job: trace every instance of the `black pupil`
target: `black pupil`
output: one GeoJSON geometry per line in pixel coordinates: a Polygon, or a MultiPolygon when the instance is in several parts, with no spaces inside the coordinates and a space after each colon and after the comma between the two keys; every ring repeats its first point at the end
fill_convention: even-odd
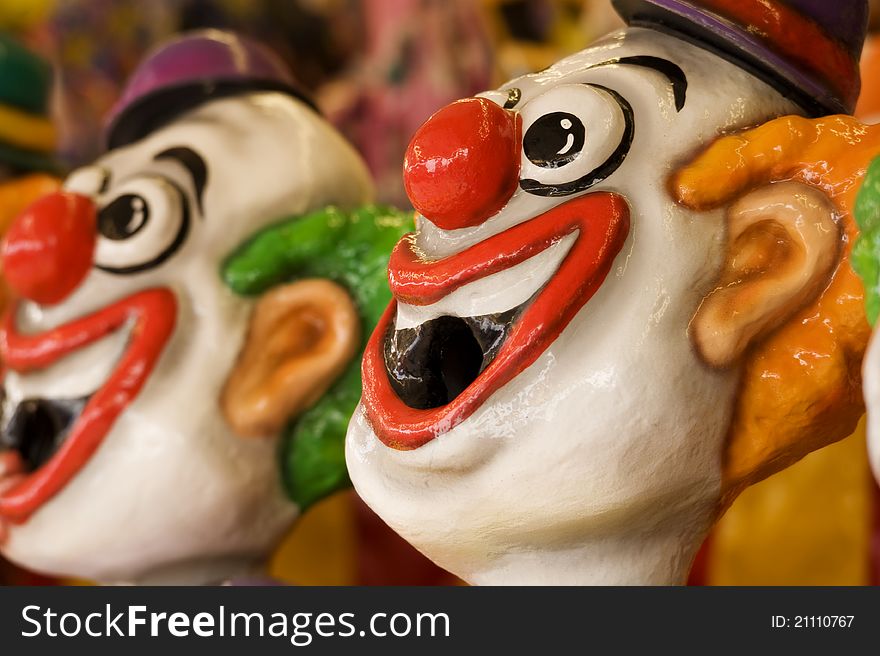
{"type": "Polygon", "coordinates": [[[131,237],[143,228],[149,220],[149,207],[147,203],[141,196],[133,194],[128,194],[118,197],[100,211],[98,218],[98,229],[103,236],[112,240],[123,240],[131,237]]]}
{"type": "Polygon", "coordinates": [[[583,150],[585,143],[586,130],[580,119],[572,114],[561,112],[556,112],[543,116],[532,124],[526,133],[523,142],[523,146],[526,157],[534,164],[540,167],[554,169],[567,165],[575,159],[583,150]]]}

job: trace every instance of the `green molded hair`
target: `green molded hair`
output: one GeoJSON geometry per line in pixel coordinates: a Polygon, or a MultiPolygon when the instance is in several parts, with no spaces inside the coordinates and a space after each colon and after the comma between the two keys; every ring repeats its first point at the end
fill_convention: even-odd
{"type": "Polygon", "coordinates": [[[358,354],[322,398],[311,408],[290,422],[282,435],[280,456],[282,476],[287,493],[303,510],[332,493],[350,485],[344,458],[344,441],[349,421],[361,397],[361,359],[366,342],[391,299],[387,281],[387,266],[391,251],[400,238],[413,229],[412,213],[405,213],[388,207],[368,205],[349,212],[332,207],[301,216],[291,217],[254,235],[223,262],[221,275],[226,284],[237,294],[249,297],[260,295],[275,286],[306,278],[324,278],[342,284],[352,296],[361,314],[363,341],[358,354]]]}
{"type": "Polygon", "coordinates": [[[880,311],[880,157],[874,159],[868,168],[865,178],[856,198],[854,214],[860,233],[852,252],[852,266],[856,273],[861,277],[865,287],[866,314],[871,325],[875,325],[880,311]]]}

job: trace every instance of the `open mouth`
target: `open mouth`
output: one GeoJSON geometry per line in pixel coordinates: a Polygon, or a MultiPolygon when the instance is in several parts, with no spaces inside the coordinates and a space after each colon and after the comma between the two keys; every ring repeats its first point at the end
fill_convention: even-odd
{"type": "Polygon", "coordinates": [[[417,248],[412,235],[405,238],[394,248],[389,265],[389,279],[394,298],[368,343],[363,363],[363,401],[369,423],[385,446],[401,450],[416,449],[466,420],[495,392],[534,363],[603,284],[629,233],[629,210],[626,201],[618,194],[601,192],[579,197],[448,258],[428,261],[417,248]],[[570,236],[574,241],[557,268],[528,299],[507,310],[465,317],[442,314],[413,327],[399,325],[398,306],[424,308],[440,305],[453,294],[498,273],[507,271],[538,257],[570,236]]]}
{"type": "Polygon", "coordinates": [[[29,398],[17,405],[8,421],[0,434],[0,449],[9,452],[15,452],[20,460],[22,471],[34,472],[46,464],[59,449],[81,415],[90,397],[84,397],[75,399],[61,399],[29,398]]]}
{"type": "Polygon", "coordinates": [[[496,358],[512,327],[527,304],[523,304],[506,312],[481,316],[461,317],[446,315],[431,320],[414,328],[394,329],[391,325],[385,339],[385,372],[395,393],[410,408],[427,410],[442,407],[454,401],[496,358]]]}
{"type": "Polygon", "coordinates": [[[176,322],[177,304],[174,294],[169,289],[152,289],[134,294],[96,312],[49,331],[34,335],[21,334],[17,326],[18,304],[13,304],[0,327],[0,354],[7,369],[21,373],[39,371],[123,329],[130,329],[130,337],[124,352],[109,376],[93,394],[71,399],[26,398],[6,410],[0,440],[0,456],[5,464],[0,469],[0,518],[15,523],[22,523],[57,493],[79,472],[99,446],[119,416],[137,396],[152,372],[173,331],[176,322]]]}

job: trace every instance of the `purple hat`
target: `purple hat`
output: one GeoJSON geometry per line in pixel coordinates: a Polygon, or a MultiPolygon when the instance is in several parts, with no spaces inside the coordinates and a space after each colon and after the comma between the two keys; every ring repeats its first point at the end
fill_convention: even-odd
{"type": "Polygon", "coordinates": [[[314,107],[310,99],[304,94],[288,68],[274,53],[259,44],[233,33],[216,30],[201,30],[183,34],[154,50],[143,60],[127,83],[122,96],[105,119],[105,144],[111,149],[136,141],[185,112],[210,99],[253,91],[274,90],[290,94],[314,107]]]}
{"type": "Polygon", "coordinates": [[[853,112],[860,90],[859,60],[868,24],[868,0],[611,0],[617,11],[630,25],[650,27],[674,33],[733,62],[770,84],[813,116],[853,112]]]}

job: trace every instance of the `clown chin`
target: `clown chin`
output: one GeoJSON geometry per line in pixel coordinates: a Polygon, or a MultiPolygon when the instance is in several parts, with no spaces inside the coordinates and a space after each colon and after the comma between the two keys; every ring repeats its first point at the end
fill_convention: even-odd
{"type": "MultiPolygon", "coordinates": [[[[8,540],[1,546],[4,557],[31,570],[58,576],[71,576],[112,584],[191,585],[216,584],[232,578],[257,574],[266,556],[299,514],[296,506],[286,501],[278,488],[274,443],[231,444],[239,460],[264,464],[259,470],[252,464],[257,483],[242,474],[233,461],[208,460],[198,438],[187,440],[184,434],[172,434],[180,443],[172,459],[160,441],[166,433],[161,426],[133,429],[138,422],[123,416],[94,457],[60,493],[46,503],[23,524],[10,526],[8,540]],[[117,530],[124,523],[126,531],[117,530]]],[[[207,436],[219,437],[222,426],[202,424],[207,436]]]]}
{"type": "MultiPolygon", "coordinates": [[[[610,330],[611,308],[622,301],[617,281],[609,281],[554,343],[534,364],[499,390],[464,422],[419,448],[405,452],[385,446],[374,433],[362,406],[355,414],[347,437],[347,465],[359,495],[396,531],[435,562],[473,584],[682,584],[695,553],[716,514],[720,488],[721,448],[730,415],[737,375],[713,371],[700,365],[681,327],[686,324],[693,305],[669,307],[652,317],[610,330]]],[[[637,314],[640,305],[636,299],[627,310],[637,314]]]]}
{"type": "MultiPolygon", "coordinates": [[[[408,451],[391,450],[377,439],[360,407],[349,428],[346,463],[358,494],[399,534],[442,567],[475,585],[682,584],[699,543],[714,519],[720,484],[719,467],[707,445],[718,447],[724,432],[703,429],[705,440],[685,458],[663,457],[658,442],[668,429],[669,442],[685,449],[686,437],[669,426],[653,425],[637,419],[638,395],[614,408],[603,384],[615,388],[614,373],[606,369],[594,372],[589,383],[572,392],[584,414],[559,421],[559,406],[576,402],[574,398],[549,401],[554,389],[547,383],[559,375],[560,361],[548,353],[521,376],[497,393],[468,420],[419,449],[408,451]],[[608,433],[602,415],[615,414],[618,430],[608,433]]],[[[726,404],[718,398],[719,417],[706,418],[708,426],[724,423],[726,404]]]]}

